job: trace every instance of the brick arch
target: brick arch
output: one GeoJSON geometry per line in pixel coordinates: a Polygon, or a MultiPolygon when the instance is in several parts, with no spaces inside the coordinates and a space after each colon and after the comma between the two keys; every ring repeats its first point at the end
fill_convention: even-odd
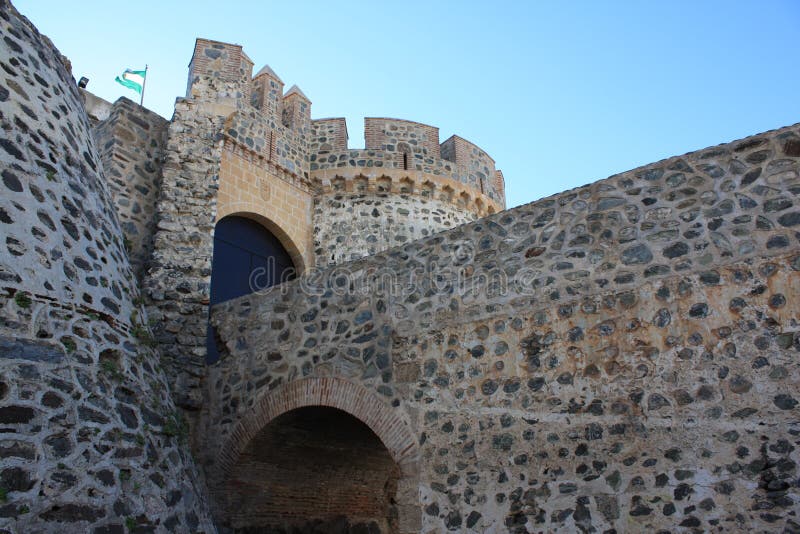
{"type": "Polygon", "coordinates": [[[280,386],[262,397],[242,418],[218,453],[215,469],[218,481],[222,481],[233,467],[241,454],[256,434],[277,417],[294,409],[311,406],[323,406],[339,409],[360,420],[376,434],[400,468],[404,478],[415,477],[419,455],[419,447],[409,423],[374,394],[362,386],[341,378],[329,377],[314,377],[296,380],[280,386]]]}
{"type": "Polygon", "coordinates": [[[303,253],[292,237],[278,224],[259,212],[261,209],[257,206],[246,202],[242,202],[232,205],[226,206],[227,209],[217,214],[217,223],[227,216],[234,216],[247,218],[257,222],[276,237],[281,244],[286,250],[291,258],[297,272],[298,277],[306,271],[306,263],[303,253]]]}

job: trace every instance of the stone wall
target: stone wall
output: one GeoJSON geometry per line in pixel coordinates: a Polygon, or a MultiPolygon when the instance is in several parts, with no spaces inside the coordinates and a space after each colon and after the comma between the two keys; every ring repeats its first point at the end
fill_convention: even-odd
{"type": "Polygon", "coordinates": [[[152,244],[156,223],[155,209],[161,185],[161,175],[169,121],[123,97],[112,104],[107,117],[93,126],[92,130],[124,236],[124,242],[132,268],[139,281],[146,270],[152,251],[152,244]]]}
{"type": "Polygon", "coordinates": [[[342,263],[372,255],[386,249],[429,236],[436,232],[452,228],[475,219],[475,215],[449,202],[407,194],[365,193],[336,193],[321,195],[315,198],[314,219],[314,235],[315,266],[320,267],[342,263]]]}
{"type": "Polygon", "coordinates": [[[5,134],[0,143],[0,173],[3,185],[0,208],[3,243],[0,258],[0,532],[42,532],[215,531],[193,461],[186,445],[184,427],[173,404],[139,299],[139,291],[123,248],[122,234],[79,92],[57,49],[5,0],[0,1],[0,67],[0,121],[5,134]]]}
{"type": "Polygon", "coordinates": [[[444,142],[441,149],[443,158],[454,162],[463,169],[467,184],[496,201],[504,202],[504,188],[496,182],[497,178],[494,160],[484,151],[474,144],[458,136],[454,135],[444,142]]]}
{"type": "Polygon", "coordinates": [[[370,131],[379,126],[381,139],[370,133],[370,145],[380,143],[381,150],[365,150],[367,160],[346,150],[347,131],[343,119],[311,120],[310,100],[294,85],[284,96],[282,80],[266,65],[251,79],[253,63],[239,46],[198,38],[191,59],[187,98],[178,100],[167,141],[162,190],[156,206],[156,228],[150,274],[145,282],[149,313],[157,324],[156,334],[164,352],[180,406],[197,411],[202,403],[199,387],[205,371],[206,320],[209,295],[214,223],[227,215],[241,215],[257,220],[281,241],[301,273],[321,260],[325,266],[338,258],[353,258],[428,234],[503,208],[504,197],[479,190],[473,168],[485,159],[482,151],[465,153],[457,163],[439,158],[438,128],[395,119],[367,119],[370,131]],[[363,213],[360,199],[332,202],[326,194],[339,191],[340,181],[350,191],[359,192],[363,181],[365,193],[387,193],[393,198],[381,201],[376,195],[371,202],[383,210],[377,227],[371,209],[364,219],[343,224],[345,217],[363,213]],[[418,137],[422,143],[421,165],[414,159],[411,170],[403,169],[399,142],[416,147],[418,137]],[[353,240],[352,228],[372,227],[372,232],[353,240]],[[367,176],[373,160],[382,167],[380,175],[367,176]],[[353,241],[345,248],[340,247],[342,238],[353,241]],[[344,154],[325,153],[345,149],[344,154]]]}
{"type": "Polygon", "coordinates": [[[228,100],[235,103],[239,101],[250,102],[251,82],[253,62],[243,51],[241,46],[210,40],[197,38],[189,67],[186,97],[190,98],[196,94],[201,95],[206,87],[208,79],[214,79],[218,82],[219,98],[228,100]],[[199,94],[193,91],[194,85],[198,82],[204,82],[198,86],[199,94]],[[226,85],[228,90],[222,90],[226,85]]]}
{"type": "Polygon", "coordinates": [[[90,124],[93,128],[100,122],[108,118],[112,110],[113,104],[95,95],[84,89],[79,89],[90,124]]]}
{"type": "Polygon", "coordinates": [[[239,46],[198,38],[190,66],[190,82],[186,99],[178,99],[169,131],[162,189],[157,205],[157,224],[150,272],[145,282],[148,311],[156,323],[156,337],[165,356],[177,401],[185,409],[196,412],[202,404],[200,385],[205,373],[206,343],[214,225],[219,218],[232,214],[250,216],[266,225],[284,244],[301,271],[310,260],[310,185],[304,163],[303,139],[273,116],[252,105],[252,63],[239,46]],[[281,208],[280,213],[272,213],[270,208],[281,208]]]}
{"type": "Polygon", "coordinates": [[[378,118],[366,118],[365,123],[366,148],[361,150],[346,149],[347,130],[343,119],[326,119],[313,122],[314,137],[310,146],[317,151],[310,156],[311,177],[320,191],[314,199],[314,251],[317,268],[360,258],[505,209],[502,177],[498,182],[493,160],[475,145],[455,135],[439,146],[438,128],[406,120],[378,118]]]}
{"type": "Polygon", "coordinates": [[[216,220],[216,206],[222,146],[217,140],[224,124],[225,111],[232,112],[229,107],[201,96],[207,94],[218,96],[216,89],[202,93],[199,86],[209,80],[195,81],[193,88],[197,96],[193,99],[179,99],[169,130],[167,146],[167,156],[163,169],[162,187],[157,207],[157,224],[149,272],[144,282],[144,291],[149,315],[153,320],[155,333],[176,401],[184,409],[197,410],[201,403],[200,383],[205,373],[207,310],[209,298],[214,224],[216,220]]]}
{"type": "Polygon", "coordinates": [[[422,511],[420,531],[641,530],[797,530],[797,469],[798,313],[796,290],[800,273],[797,196],[800,192],[800,125],[663,161],[489,217],[220,306],[212,316],[228,352],[212,371],[208,420],[216,441],[207,448],[222,476],[257,429],[268,398],[284,384],[332,376],[359,384],[397,414],[397,431],[410,424],[419,443],[417,507],[422,511]]]}
{"type": "MultiPolygon", "coordinates": [[[[471,221],[502,207],[503,178],[486,153],[458,136],[439,145],[436,128],[394,119],[368,119],[366,150],[348,150],[344,120],[310,121],[310,101],[295,87],[283,96],[283,83],[267,66],[252,79],[252,63],[239,46],[198,39],[186,99],[179,99],[168,133],[160,192],[156,167],[164,123],[123,99],[108,110],[97,102],[97,148],[77,89],[58,51],[4,0],[0,0],[0,121],[6,136],[0,139],[0,226],[4,228],[0,265],[0,530],[26,532],[215,531],[187,442],[205,468],[224,527],[314,516],[310,528],[410,532],[562,531],[798,531],[798,386],[800,247],[800,126],[796,125],[656,163],[505,212],[471,221]],[[298,264],[337,265],[215,308],[212,315],[223,345],[221,360],[209,369],[204,364],[214,223],[233,213],[254,216],[285,241],[298,264]],[[147,236],[155,220],[154,246],[142,297],[125,250],[124,223],[147,236]],[[299,493],[315,475],[325,457],[327,508],[299,493]],[[350,414],[327,428],[309,412],[322,406],[350,414]],[[263,478],[282,481],[272,500],[254,501],[249,488],[263,488],[263,478]],[[145,217],[143,205],[157,194],[156,217],[145,217]],[[335,510],[350,513],[343,528],[335,510]],[[285,460],[300,466],[287,473],[285,460]]],[[[144,236],[130,257],[142,267],[148,254],[144,236]]]]}
{"type": "Polygon", "coordinates": [[[345,118],[330,118],[328,119],[318,119],[312,121],[312,132],[309,147],[311,153],[325,153],[346,151],[348,147],[348,133],[345,118]]]}
{"type": "Polygon", "coordinates": [[[736,263],[717,270],[669,278],[638,286],[635,291],[607,294],[448,328],[425,336],[402,353],[420,366],[419,380],[401,389],[422,412],[419,429],[423,477],[420,502],[424,509],[424,524],[428,529],[482,532],[493,527],[512,532],[545,531],[674,531],[681,528],[727,532],[747,530],[768,531],[797,529],[797,460],[798,336],[794,322],[800,311],[790,296],[800,277],[781,255],[765,261],[736,263]]]}
{"type": "MultiPolygon", "coordinates": [[[[399,155],[408,154],[407,168],[413,168],[424,163],[430,164],[433,160],[441,158],[439,143],[439,128],[408,120],[385,118],[365,118],[365,149],[370,150],[378,150],[398,153],[399,155]]],[[[398,157],[398,163],[403,164],[402,159],[398,157]]]]}

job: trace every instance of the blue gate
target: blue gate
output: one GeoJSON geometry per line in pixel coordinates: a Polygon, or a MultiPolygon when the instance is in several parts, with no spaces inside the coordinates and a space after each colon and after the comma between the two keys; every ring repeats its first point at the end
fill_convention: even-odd
{"type": "MultiPolygon", "coordinates": [[[[219,221],[215,227],[210,294],[210,306],[263,289],[295,278],[296,274],[293,263],[287,251],[275,236],[256,221],[241,216],[228,216],[219,221]]],[[[207,334],[207,363],[214,363],[220,358],[213,329],[209,323],[207,334]]]]}

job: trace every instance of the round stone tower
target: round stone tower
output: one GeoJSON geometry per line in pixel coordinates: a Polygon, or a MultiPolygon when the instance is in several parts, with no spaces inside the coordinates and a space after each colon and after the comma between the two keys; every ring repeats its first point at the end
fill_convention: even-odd
{"type": "Polygon", "coordinates": [[[316,267],[321,267],[359,258],[451,228],[503,209],[505,200],[503,177],[491,158],[479,147],[455,135],[440,144],[438,128],[406,120],[368,117],[365,121],[366,149],[348,150],[345,119],[326,119],[312,121],[313,132],[310,150],[310,174],[320,189],[314,204],[314,250],[316,267]]]}
{"type": "Polygon", "coordinates": [[[5,0],[0,0],[0,31],[3,37],[0,78],[0,124],[4,132],[0,144],[0,226],[3,235],[0,253],[0,428],[0,485],[3,495],[0,511],[0,530],[7,532],[121,532],[125,530],[213,531],[185,439],[185,426],[172,401],[156,355],[117,218],[78,90],[64,59],[45,38],[5,0]]]}

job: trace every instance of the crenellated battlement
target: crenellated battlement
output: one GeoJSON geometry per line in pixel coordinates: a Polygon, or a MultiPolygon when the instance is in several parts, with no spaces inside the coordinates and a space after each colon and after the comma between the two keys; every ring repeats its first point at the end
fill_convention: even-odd
{"type": "Polygon", "coordinates": [[[331,118],[312,121],[313,136],[311,142],[310,170],[313,176],[321,176],[319,172],[337,169],[348,175],[344,169],[379,169],[409,171],[429,175],[427,179],[444,187],[451,181],[460,184],[456,188],[469,190],[467,194],[475,199],[485,197],[481,204],[501,209],[505,206],[504,184],[501,172],[495,169],[494,160],[475,144],[455,135],[439,144],[439,128],[409,120],[386,118],[365,118],[365,149],[347,149],[348,132],[344,118],[331,118]]]}
{"type": "Polygon", "coordinates": [[[373,254],[395,243],[413,240],[505,209],[504,182],[492,158],[475,144],[455,134],[441,143],[437,126],[397,118],[369,117],[364,119],[365,148],[349,148],[347,123],[344,118],[311,119],[311,100],[296,84],[289,87],[269,65],[264,65],[253,75],[253,63],[239,45],[197,38],[191,62],[186,102],[221,126],[218,135],[224,139],[220,155],[219,194],[216,200],[216,218],[246,212],[285,232],[287,249],[294,255],[296,265],[326,265],[373,254]]]}
{"type": "Polygon", "coordinates": [[[388,171],[410,171],[429,175],[419,183],[429,181],[442,190],[464,191],[465,196],[481,202],[468,202],[470,211],[478,204],[484,208],[473,213],[480,216],[487,209],[503,209],[505,202],[502,174],[496,170],[494,161],[485,151],[456,134],[440,144],[438,128],[427,124],[397,118],[364,118],[365,149],[349,149],[347,125],[344,118],[311,119],[311,101],[296,84],[284,92],[285,82],[266,64],[253,76],[253,63],[240,46],[206,39],[197,39],[191,62],[187,97],[204,99],[226,104],[222,112],[236,111],[236,118],[227,117],[225,134],[229,141],[240,144],[243,149],[259,154],[267,164],[276,165],[298,178],[316,181],[323,191],[327,190],[321,180],[328,180],[330,173],[320,171],[339,170],[344,179],[366,169],[376,168],[388,171]]]}
{"type": "Polygon", "coordinates": [[[409,161],[409,165],[418,164],[419,159],[426,162],[441,158],[439,143],[439,128],[409,120],[390,118],[365,118],[365,138],[366,148],[412,155],[414,161],[409,161]]]}

